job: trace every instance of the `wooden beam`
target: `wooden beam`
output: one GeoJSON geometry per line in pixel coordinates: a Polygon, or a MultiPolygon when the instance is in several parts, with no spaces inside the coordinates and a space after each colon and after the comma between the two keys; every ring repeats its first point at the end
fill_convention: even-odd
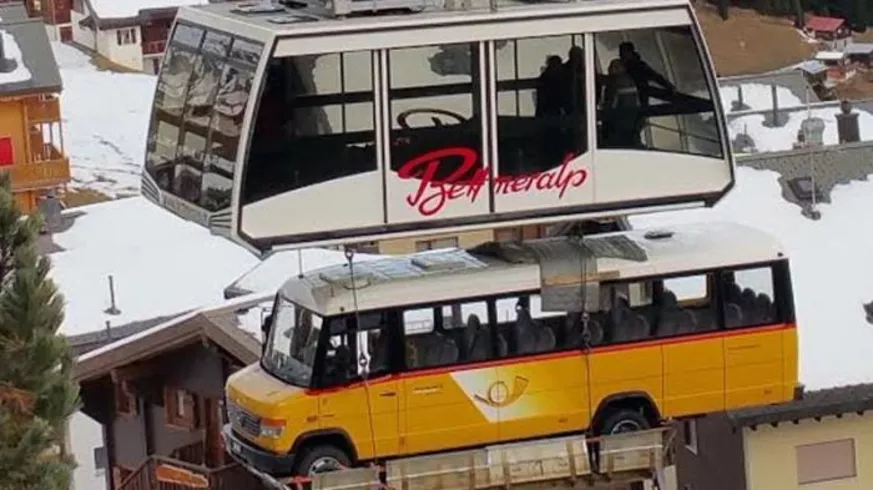
{"type": "Polygon", "coordinates": [[[116,368],[110,371],[110,376],[114,383],[125,382],[130,382],[142,378],[152,376],[160,370],[160,364],[154,359],[149,362],[142,362],[116,368]]]}

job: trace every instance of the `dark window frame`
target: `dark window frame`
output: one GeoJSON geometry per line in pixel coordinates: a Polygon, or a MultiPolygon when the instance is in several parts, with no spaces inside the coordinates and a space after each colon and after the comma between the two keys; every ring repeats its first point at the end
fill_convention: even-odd
{"type": "Polygon", "coordinates": [[[295,56],[272,57],[269,62],[258,90],[258,100],[249,129],[249,138],[245,154],[245,169],[241,186],[240,199],[242,205],[253,203],[278,195],[366,172],[380,171],[384,157],[379,155],[378,148],[382,145],[379,118],[382,111],[378,99],[381,90],[377,83],[376,71],[379,65],[379,49],[354,49],[323,54],[327,56],[338,56],[337,70],[339,70],[340,87],[339,92],[317,94],[294,94],[293,105],[283,108],[290,113],[302,109],[326,110],[330,108],[339,107],[342,115],[342,126],[341,131],[329,134],[306,135],[295,139],[302,141],[313,141],[320,144],[335,147],[340,146],[347,149],[358,144],[372,144],[373,161],[365,170],[359,169],[351,173],[340,173],[329,178],[290,188],[272,188],[262,182],[252,184],[252,175],[253,163],[258,161],[252,156],[260,141],[257,136],[257,131],[260,127],[259,119],[263,109],[262,99],[267,85],[271,69],[269,63],[282,63],[282,69],[286,70],[284,63],[294,63],[295,56]],[[370,89],[344,91],[346,55],[364,53],[368,55],[370,89]],[[347,131],[346,111],[350,107],[359,104],[370,104],[372,129],[347,131]]]}

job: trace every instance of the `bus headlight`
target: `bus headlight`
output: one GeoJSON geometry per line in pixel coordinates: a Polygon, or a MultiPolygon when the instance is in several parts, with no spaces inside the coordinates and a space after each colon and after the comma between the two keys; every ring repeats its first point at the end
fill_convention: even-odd
{"type": "Polygon", "coordinates": [[[260,437],[279,438],[283,433],[286,421],[283,419],[261,419],[260,428],[260,437]]]}

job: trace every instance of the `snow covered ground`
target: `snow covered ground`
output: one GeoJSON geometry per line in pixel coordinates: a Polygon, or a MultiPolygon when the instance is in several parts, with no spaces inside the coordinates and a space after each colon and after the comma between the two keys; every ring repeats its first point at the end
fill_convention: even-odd
{"type": "Polygon", "coordinates": [[[732,193],[713,209],[687,211],[637,216],[630,219],[633,227],[662,226],[679,223],[719,220],[729,220],[760,228],[778,236],[790,254],[800,339],[800,378],[809,390],[861,382],[873,382],[873,365],[870,361],[870,354],[873,350],[873,326],[866,323],[862,303],[873,300],[873,276],[869,272],[873,264],[873,222],[863,216],[873,206],[873,180],[839,185],[833,191],[831,204],[820,204],[821,220],[811,221],[801,216],[798,207],[782,199],[777,173],[740,167],[737,171],[738,182],[732,193]]]}
{"type": "MultiPolygon", "coordinates": [[[[762,114],[747,115],[731,119],[729,125],[729,133],[732,140],[739,134],[746,132],[752,137],[759,152],[766,152],[791,150],[802,122],[808,117],[807,110],[795,110],[788,113],[788,122],[780,127],[767,127],[763,125],[766,116],[762,114]]],[[[772,95],[770,85],[760,84],[742,84],[744,103],[749,106],[749,110],[766,110],[772,108],[772,95]]],[[[821,118],[825,124],[823,139],[825,145],[838,145],[837,123],[835,117],[841,110],[835,105],[830,107],[811,109],[811,116],[821,118]]],[[[786,88],[777,86],[777,101],[781,109],[804,107],[806,103],[786,88]]],[[[865,110],[856,108],[859,115],[860,136],[862,141],[873,141],[873,114],[865,110]]],[[[737,99],[737,87],[722,87],[720,91],[722,103],[729,113],[733,102],[737,99]]]]}
{"type": "Polygon", "coordinates": [[[64,148],[71,161],[73,180],[70,187],[92,189],[111,196],[139,194],[140,175],[152,100],[156,81],[155,75],[98,71],[87,56],[75,48],[64,44],[52,43],[52,47],[60,68],[63,85],[61,100],[63,127],[64,148]]]}

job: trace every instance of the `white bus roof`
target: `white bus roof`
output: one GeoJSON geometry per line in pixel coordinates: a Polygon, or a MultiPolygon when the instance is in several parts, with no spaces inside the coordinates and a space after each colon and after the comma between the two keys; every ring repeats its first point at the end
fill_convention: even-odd
{"type": "Polygon", "coordinates": [[[298,0],[271,3],[255,1],[224,2],[180,7],[178,18],[184,20],[237,34],[261,34],[249,36],[262,40],[273,35],[280,37],[314,35],[347,31],[363,32],[383,29],[389,26],[393,29],[413,28],[425,25],[433,26],[531,18],[537,16],[631,12],[649,11],[690,6],[689,0],[589,0],[570,2],[526,2],[514,0],[494,0],[497,9],[491,11],[487,0],[339,0],[359,12],[365,12],[377,4],[382,10],[393,7],[396,11],[402,8],[421,10],[415,13],[388,13],[347,17],[338,16],[318,0],[298,0]],[[250,9],[269,7],[267,11],[246,13],[239,8],[250,9]]]}
{"type": "MultiPolygon", "coordinates": [[[[284,298],[322,315],[335,315],[355,310],[355,300],[360,311],[389,308],[397,305],[431,303],[541,289],[545,268],[562,271],[555,284],[567,285],[566,277],[578,284],[581,279],[581,259],[567,245],[571,242],[565,236],[525,242],[526,246],[540,254],[540,261],[518,260],[518,247],[511,244],[490,245],[499,253],[483,253],[483,248],[471,250],[445,249],[355,263],[354,270],[357,285],[357,298],[353,297],[348,265],[332,266],[311,271],[287,281],[280,290],[284,298]]],[[[707,223],[676,226],[666,229],[643,229],[593,235],[585,238],[585,245],[597,251],[596,272],[587,273],[587,279],[604,281],[673,274],[772,261],[787,257],[784,250],[775,238],[761,230],[733,223],[707,223]],[[615,258],[623,252],[638,256],[631,258],[615,258]]]]}

